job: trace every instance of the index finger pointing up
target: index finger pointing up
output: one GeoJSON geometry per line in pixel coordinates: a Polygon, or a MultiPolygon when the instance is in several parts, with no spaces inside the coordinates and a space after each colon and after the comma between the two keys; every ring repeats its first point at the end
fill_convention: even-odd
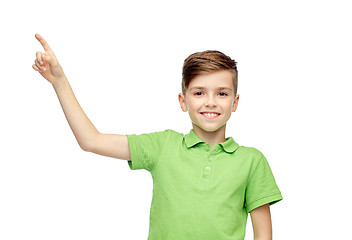
{"type": "Polygon", "coordinates": [[[38,34],[35,34],[35,36],[39,42],[40,42],[43,47],[45,51],[51,51],[51,49],[48,44],[42,36],[38,34]]]}

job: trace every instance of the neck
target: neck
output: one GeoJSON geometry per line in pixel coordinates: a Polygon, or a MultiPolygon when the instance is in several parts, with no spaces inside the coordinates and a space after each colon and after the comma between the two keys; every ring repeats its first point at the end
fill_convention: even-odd
{"type": "Polygon", "coordinates": [[[209,144],[210,148],[211,148],[216,144],[221,143],[226,141],[225,137],[225,133],[226,125],[225,125],[219,129],[213,132],[209,132],[205,131],[194,124],[193,125],[193,130],[197,136],[205,142],[209,144]]]}

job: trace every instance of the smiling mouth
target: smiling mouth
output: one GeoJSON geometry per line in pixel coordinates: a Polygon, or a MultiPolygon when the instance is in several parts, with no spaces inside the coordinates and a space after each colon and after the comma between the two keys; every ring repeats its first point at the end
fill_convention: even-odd
{"type": "Polygon", "coordinates": [[[200,114],[209,119],[214,119],[218,117],[219,116],[221,115],[218,113],[211,113],[207,112],[203,112],[200,114]]]}

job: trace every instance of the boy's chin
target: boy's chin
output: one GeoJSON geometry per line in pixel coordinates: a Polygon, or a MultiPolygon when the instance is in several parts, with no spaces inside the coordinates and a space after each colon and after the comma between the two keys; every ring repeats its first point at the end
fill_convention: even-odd
{"type": "Polygon", "coordinates": [[[201,126],[194,124],[193,125],[193,131],[196,127],[197,130],[209,133],[214,133],[220,131],[226,127],[226,124],[220,127],[213,127],[215,128],[210,127],[206,128],[208,127],[201,126]]]}

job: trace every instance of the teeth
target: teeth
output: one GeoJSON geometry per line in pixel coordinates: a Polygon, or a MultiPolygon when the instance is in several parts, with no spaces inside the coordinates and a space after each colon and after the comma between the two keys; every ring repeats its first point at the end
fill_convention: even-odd
{"type": "Polygon", "coordinates": [[[218,116],[218,114],[212,113],[204,113],[202,114],[209,117],[213,117],[218,116]]]}

